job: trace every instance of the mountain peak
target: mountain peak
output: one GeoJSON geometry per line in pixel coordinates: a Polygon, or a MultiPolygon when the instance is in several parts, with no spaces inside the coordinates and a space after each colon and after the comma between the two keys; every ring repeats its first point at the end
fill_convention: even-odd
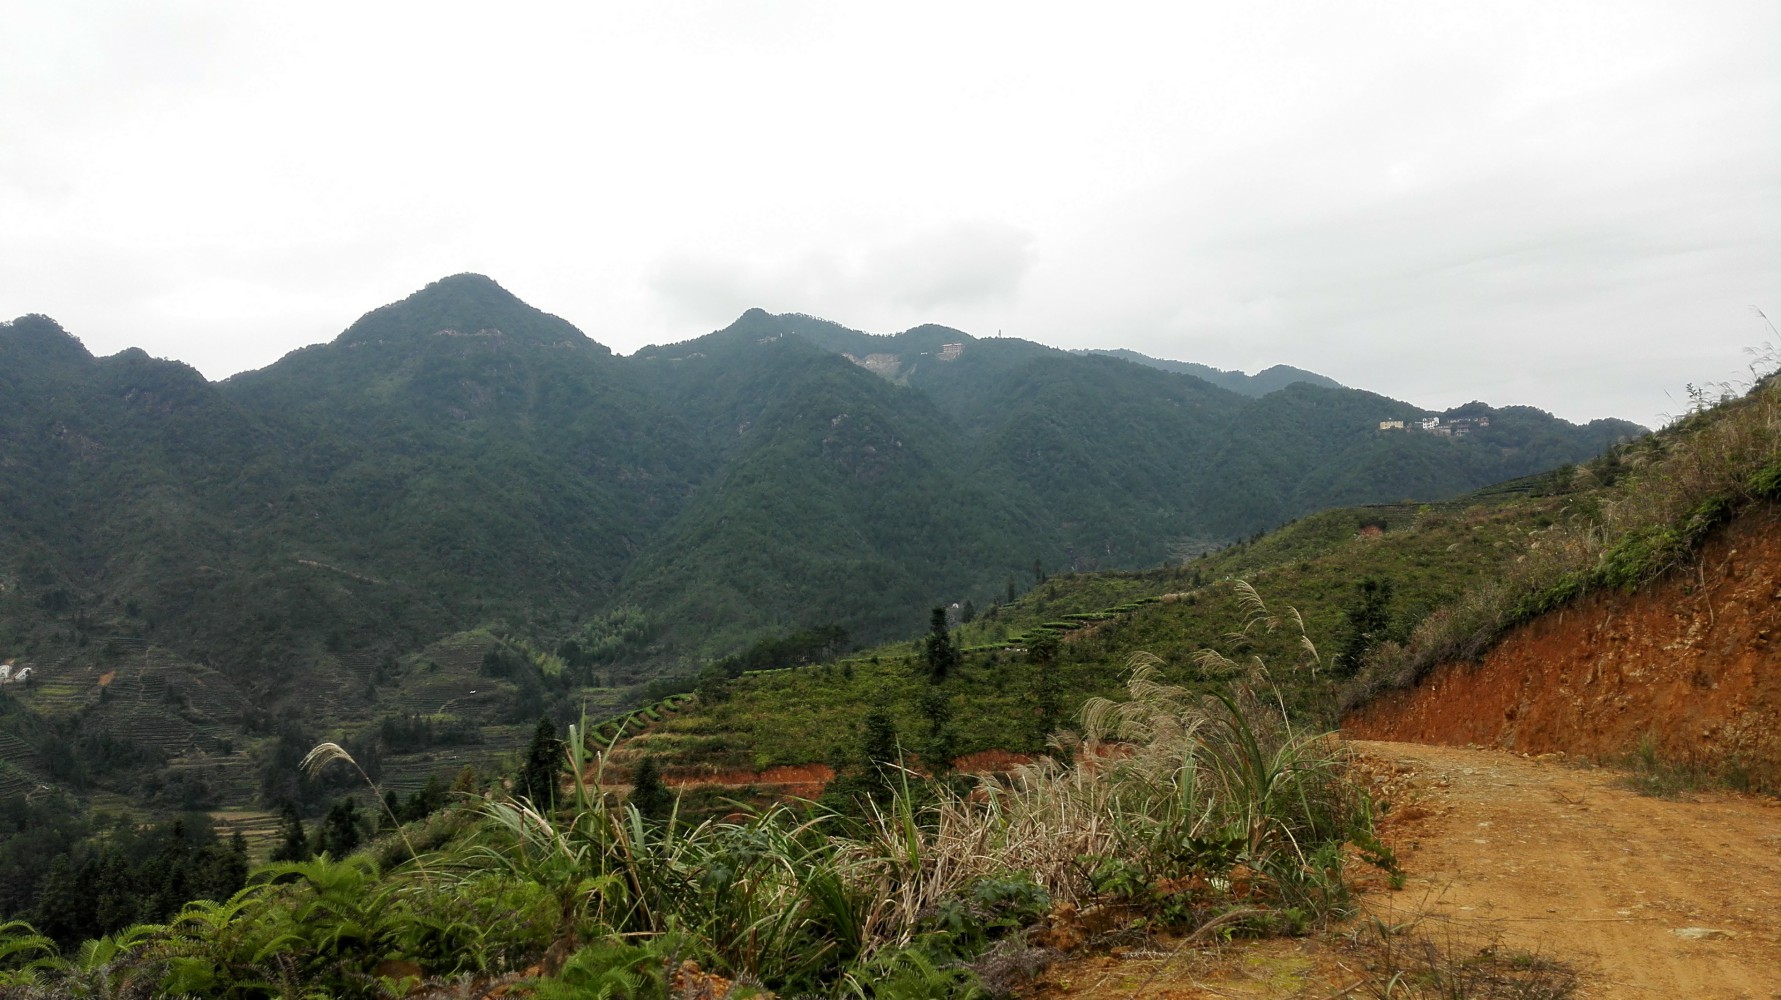
{"type": "Polygon", "coordinates": [[[93,360],[92,356],[79,339],[66,331],[53,319],[41,314],[28,314],[9,322],[0,322],[0,357],[10,348],[17,351],[21,362],[52,361],[59,364],[76,364],[93,360]]]}
{"type": "Polygon", "coordinates": [[[368,312],[338,337],[336,343],[348,346],[377,343],[411,342],[436,336],[482,338],[513,345],[590,347],[605,355],[611,351],[594,342],[569,322],[530,306],[489,277],[474,273],[462,273],[439,279],[402,300],[368,312]]]}

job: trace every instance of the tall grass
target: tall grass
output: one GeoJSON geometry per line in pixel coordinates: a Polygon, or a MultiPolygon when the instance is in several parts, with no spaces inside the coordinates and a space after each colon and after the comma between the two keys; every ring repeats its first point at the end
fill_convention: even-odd
{"type": "MultiPolygon", "coordinates": [[[[554,808],[496,791],[460,804],[477,818],[468,833],[425,862],[380,872],[368,855],[268,867],[227,904],[194,904],[167,926],[133,928],[104,960],[134,982],[203,996],[389,996],[455,981],[483,991],[529,965],[543,997],[613,988],[613,995],[664,996],[669,974],[693,964],[741,984],[793,995],[899,998],[979,995],[1040,965],[1039,932],[1087,935],[1166,927],[1192,935],[1295,932],[1344,907],[1340,846],[1345,839],[1367,841],[1367,801],[1346,779],[1343,759],[1333,742],[1294,730],[1265,691],[1265,670],[1256,664],[1227,692],[1204,697],[1164,682],[1158,657],[1134,656],[1124,697],[1090,703],[1075,734],[1059,734],[1060,755],[975,784],[931,781],[907,769],[893,769],[891,792],[848,817],[799,802],[693,823],[651,819],[604,789],[606,752],[577,725],[565,741],[570,787],[554,808]]],[[[15,927],[8,938],[21,966],[34,957],[30,931],[15,927]]],[[[19,979],[75,974],[19,970],[19,979]]]]}
{"type": "Polygon", "coordinates": [[[1367,829],[1367,803],[1346,779],[1343,758],[1333,741],[1294,732],[1281,712],[1244,687],[1205,698],[1162,682],[1156,656],[1134,656],[1125,699],[1095,701],[1084,710],[1081,733],[1058,738],[1071,752],[962,789],[898,770],[887,800],[863,803],[863,816],[851,818],[783,805],[733,821],[654,822],[600,791],[605,755],[590,750],[578,729],[568,739],[573,787],[567,808],[553,815],[526,801],[492,797],[480,806],[488,822],[481,839],[459,857],[458,871],[498,871],[548,887],[559,905],[558,961],[609,940],[674,939],[678,953],[739,979],[791,990],[834,990],[875,997],[885,976],[957,975],[965,937],[979,947],[1000,934],[985,923],[1032,923],[1048,910],[1118,906],[1129,919],[1193,930],[1208,923],[1257,931],[1298,930],[1344,904],[1338,845],[1367,829]]]}

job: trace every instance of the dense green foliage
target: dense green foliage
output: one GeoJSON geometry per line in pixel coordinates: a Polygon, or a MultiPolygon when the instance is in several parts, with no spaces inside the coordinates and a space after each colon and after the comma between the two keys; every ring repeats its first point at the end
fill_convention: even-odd
{"type": "MultiPolygon", "coordinates": [[[[477,275],[458,275],[368,314],[331,343],[298,350],[272,366],[212,385],[190,368],[132,351],[97,359],[45,316],[0,324],[0,660],[34,667],[32,680],[0,690],[0,795],[48,786],[121,795],[156,811],[292,802],[312,820],[352,789],[349,775],[302,776],[294,761],[322,739],[345,746],[370,775],[411,795],[429,778],[524,748],[532,722],[614,714],[695,688],[714,703],[749,671],[831,659],[844,645],[912,635],[923,608],[994,608],[1034,581],[1157,565],[1335,503],[1438,496],[1589,454],[1634,428],[1611,421],[1579,429],[1534,411],[1498,410],[1491,428],[1462,439],[1377,431],[1380,417],[1415,415],[1412,406],[1340,387],[1299,382],[1258,397],[1186,374],[930,326],[879,339],[809,317],[748,312],[722,332],[623,359],[477,275]]],[[[981,686],[1024,729],[1061,716],[1071,693],[1107,690],[1108,671],[1079,667],[1072,647],[1057,674],[1011,685],[967,662],[927,701],[892,709],[903,732],[931,755],[976,739],[959,704],[981,686]]],[[[985,611],[961,632],[966,648],[1019,634],[985,611]]],[[[635,728],[671,729],[660,707],[637,712],[635,728]]],[[[883,687],[896,693],[911,675],[902,667],[883,687]]]]}
{"type": "Polygon", "coordinates": [[[1599,459],[1435,503],[1381,503],[1311,514],[1266,535],[1259,528],[1331,503],[1439,495],[1583,455],[1627,430],[1610,422],[1574,430],[1526,408],[1461,407],[1492,424],[1464,440],[1375,430],[1378,418],[1415,412],[1382,397],[1303,382],[1248,398],[1169,372],[927,327],[887,339],[755,311],[710,338],[621,360],[481,279],[451,279],[267,370],[220,386],[134,352],[97,360],[41,317],[0,329],[4,468],[28,470],[0,484],[0,657],[39,668],[31,681],[0,688],[0,909],[36,923],[0,927],[0,984],[52,981],[92,993],[104,975],[196,995],[373,995],[379,974],[492,978],[554,952],[563,962],[536,995],[662,995],[679,958],[788,989],[890,996],[965,995],[986,987],[986,950],[1013,945],[1054,898],[1114,903],[1169,925],[1294,932],[1341,905],[1339,845],[1374,851],[1358,804],[1299,726],[1327,726],[1339,704],[1486,647],[1505,628],[1595,587],[1633,587],[1685,561],[1707,534],[1748,504],[1781,500],[1781,427],[1775,381],[1599,459]],[[736,817],[734,804],[678,811],[668,779],[695,768],[833,763],[827,811],[736,817]],[[160,824],[90,817],[56,788],[131,794],[165,812],[226,802],[290,803],[259,846],[286,859],[248,880],[245,843],[223,843],[201,817],[160,824]],[[532,750],[505,763],[516,782],[442,814],[443,774],[530,736],[532,750]],[[1059,815],[1083,819],[972,870],[948,845],[1008,835],[1018,808],[1059,815]],[[972,798],[951,769],[961,754],[1022,751],[1036,762],[972,798]],[[1072,739],[1139,747],[1086,799],[1072,739]],[[628,807],[604,794],[587,753],[623,741],[605,760],[636,763],[628,807]],[[357,767],[304,775],[296,763],[319,739],[338,740],[357,767]],[[610,721],[556,738],[579,704],[610,721]],[[58,960],[52,947],[97,931],[116,934],[58,960]],[[834,352],[904,358],[871,372],[834,352]],[[411,828],[352,854],[386,827],[379,808],[411,828]],[[360,778],[402,783],[366,806],[360,778]],[[1239,876],[1261,895],[1232,899],[1239,876]]]}
{"type": "Polygon", "coordinates": [[[91,937],[113,933],[135,923],[157,922],[171,916],[192,899],[226,900],[243,886],[250,866],[245,844],[238,835],[229,843],[220,842],[208,817],[195,812],[165,824],[139,829],[120,821],[104,832],[105,836],[84,841],[71,851],[58,851],[28,911],[40,930],[66,947],[91,937]]]}
{"type": "Polygon", "coordinates": [[[159,995],[255,998],[282,996],[373,997],[446,987],[480,993],[498,985],[519,995],[666,997],[698,993],[703,969],[789,995],[884,999],[1001,996],[1049,959],[1033,935],[1055,902],[1072,911],[1109,903],[1131,926],[1233,934],[1296,933],[1347,910],[1342,845],[1373,846],[1366,805],[1327,742],[1296,733],[1241,683],[1221,698],[1202,701],[1150,680],[1148,664],[1137,662],[1125,697],[1084,714],[1091,740],[1118,740],[1131,751],[1115,765],[1052,765],[1019,771],[972,794],[925,782],[892,763],[894,736],[875,734],[875,789],[856,818],[779,806],[723,821],[682,822],[651,793],[651,814],[604,793],[603,765],[577,727],[566,741],[571,786],[558,810],[499,792],[476,797],[411,833],[435,852],[392,866],[367,853],[265,866],[228,899],[192,901],[164,922],[136,924],[62,953],[27,923],[0,925],[0,989],[33,996],[129,989],[159,995]]]}
{"type": "Polygon", "coordinates": [[[0,639],[12,652],[99,636],[140,639],[215,665],[232,678],[275,687],[321,660],[365,676],[364,660],[404,654],[449,631],[498,622],[537,631],[582,666],[733,648],[737,639],[831,621],[868,640],[897,634],[909,607],[994,594],[1002,578],[1039,560],[1048,570],[1151,565],[1187,544],[1244,535],[1333,503],[1435,496],[1588,456],[1632,428],[1617,423],[1583,429],[1512,407],[1471,441],[1377,433],[1376,420],[1413,409],[1363,392],[1299,383],[1257,399],[1151,367],[926,326],[895,338],[871,338],[815,319],[750,312],[719,334],[622,359],[478,276],[457,276],[367,315],[330,344],[297,350],[273,366],[212,385],[188,368],[133,352],[96,360],[46,318],[28,317],[0,327],[0,392],[5,395],[0,575],[33,604],[33,615],[0,607],[0,639]],[[908,356],[894,384],[836,353],[850,348],[908,356]],[[935,359],[941,341],[964,345],[956,361],[935,359]]]}

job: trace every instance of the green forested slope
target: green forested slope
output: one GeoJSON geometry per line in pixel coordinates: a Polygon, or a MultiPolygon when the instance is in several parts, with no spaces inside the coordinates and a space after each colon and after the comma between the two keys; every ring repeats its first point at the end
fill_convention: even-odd
{"type": "Polygon", "coordinates": [[[1247,396],[1259,397],[1299,382],[1340,389],[1341,384],[1325,376],[1287,365],[1274,365],[1251,376],[1239,371],[1218,369],[1202,364],[1153,358],[1130,350],[1114,349],[1079,352],[1097,354],[1126,360],[1165,371],[1194,376],[1211,383],[1247,396]]]}
{"type": "MultiPolygon", "coordinates": [[[[136,350],[97,359],[49,319],[27,316],[0,329],[0,655],[88,685],[44,710],[73,713],[117,658],[137,649],[212,670],[265,711],[311,721],[321,731],[345,718],[374,720],[427,670],[429,644],[471,629],[530,643],[527,680],[485,684],[530,705],[562,698],[593,675],[615,684],[686,671],[753,640],[816,625],[840,625],[859,643],[907,635],[935,603],[989,602],[1037,573],[1146,568],[1335,504],[1434,498],[1585,457],[1634,427],[1613,421],[1580,429],[1523,407],[1495,411],[1491,428],[1460,440],[1376,430],[1378,419],[1421,414],[1415,407],[1355,390],[1301,383],[1255,397],[1152,366],[929,326],[882,338],[810,317],[749,311],[723,331],[623,358],[480,276],[460,274],[370,313],[334,340],[218,384],[136,350]],[[560,648],[576,681],[534,677],[560,648]]],[[[474,688],[475,663],[447,672],[474,688]]],[[[226,724],[196,707],[192,726],[226,724]]]]}

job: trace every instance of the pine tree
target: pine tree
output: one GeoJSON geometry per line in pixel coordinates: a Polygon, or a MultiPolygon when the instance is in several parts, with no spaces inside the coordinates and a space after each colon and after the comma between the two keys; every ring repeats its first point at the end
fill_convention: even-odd
{"type": "Polygon", "coordinates": [[[947,611],[942,605],[932,609],[930,631],[925,642],[923,661],[929,680],[934,683],[942,683],[959,665],[961,657],[955,638],[947,627],[947,611]]]}
{"type": "Polygon", "coordinates": [[[874,784],[886,791],[891,787],[891,773],[900,764],[900,748],[896,725],[887,709],[880,707],[870,711],[864,721],[864,735],[862,743],[862,754],[868,775],[874,784]]]}
{"type": "Polygon", "coordinates": [[[923,757],[927,768],[935,775],[944,774],[951,770],[953,759],[956,755],[956,735],[951,724],[952,715],[951,700],[944,687],[931,687],[921,693],[918,701],[920,710],[929,723],[928,741],[924,748],[923,757]]]}
{"type": "Polygon", "coordinates": [[[887,708],[880,706],[870,710],[863,721],[862,738],[856,754],[845,747],[837,747],[829,758],[836,775],[824,790],[820,803],[839,815],[862,817],[867,815],[867,802],[886,803],[891,799],[895,786],[895,769],[900,765],[900,751],[896,725],[887,708]]]}
{"type": "Polygon", "coordinates": [[[306,862],[312,855],[312,849],[296,806],[290,799],[284,799],[280,805],[281,821],[281,842],[271,853],[268,860],[272,862],[306,862]]]}
{"type": "Polygon", "coordinates": [[[1047,662],[1042,664],[1037,676],[1033,691],[1035,706],[1033,741],[1041,748],[1047,747],[1047,742],[1052,733],[1058,729],[1062,722],[1062,685],[1056,671],[1047,662]]]}
{"type": "Polygon", "coordinates": [[[352,797],[346,796],[336,801],[324,818],[316,839],[318,849],[336,859],[344,858],[358,848],[362,839],[356,802],[352,797]]]}
{"type": "Polygon", "coordinates": [[[1352,675],[1359,670],[1367,654],[1389,634],[1391,623],[1390,605],[1395,591],[1391,580],[1368,578],[1359,583],[1354,602],[1344,609],[1345,630],[1340,651],[1335,661],[1336,672],[1343,675],[1352,675]]]}
{"type": "Polygon", "coordinates": [[[557,736],[556,725],[547,717],[541,717],[537,726],[523,766],[518,778],[516,792],[540,808],[553,809],[559,776],[566,770],[566,759],[562,742],[557,736]]]}
{"type": "Polygon", "coordinates": [[[658,763],[654,755],[646,755],[639,764],[635,775],[629,800],[645,818],[656,820],[664,819],[669,815],[673,805],[673,795],[662,779],[658,763]]]}

